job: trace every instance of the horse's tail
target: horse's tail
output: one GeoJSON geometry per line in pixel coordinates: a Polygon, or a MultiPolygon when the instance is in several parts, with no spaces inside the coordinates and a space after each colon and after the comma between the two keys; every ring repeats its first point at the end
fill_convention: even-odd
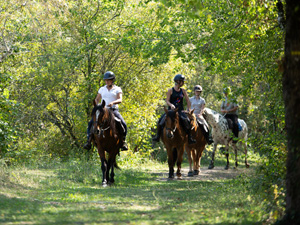
{"type": "Polygon", "coordinates": [[[176,163],[177,159],[177,149],[175,148],[173,148],[173,162],[176,163]]]}

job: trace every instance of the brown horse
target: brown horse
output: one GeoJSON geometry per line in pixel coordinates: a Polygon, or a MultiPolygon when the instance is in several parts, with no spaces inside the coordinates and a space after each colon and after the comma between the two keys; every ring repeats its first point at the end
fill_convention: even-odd
{"type": "Polygon", "coordinates": [[[96,105],[94,100],[94,107],[92,111],[93,125],[92,130],[94,145],[97,147],[101,162],[102,176],[103,174],[102,185],[106,187],[108,183],[114,183],[114,167],[118,168],[116,161],[116,157],[122,145],[122,136],[116,128],[116,124],[113,112],[109,109],[105,107],[105,101],[103,100],[101,105],[96,105]],[[108,153],[108,161],[106,158],[106,153],[108,153]],[[111,172],[109,176],[110,169],[111,172]]]}
{"type": "Polygon", "coordinates": [[[191,123],[192,127],[191,135],[196,138],[196,143],[192,144],[190,144],[186,143],[186,147],[185,147],[188,157],[189,165],[189,169],[188,176],[198,175],[200,171],[200,165],[202,154],[205,148],[206,143],[207,143],[198,123],[196,117],[194,113],[193,114],[194,110],[193,110],[185,114],[188,116],[188,117],[191,123]],[[193,163],[193,169],[192,166],[192,161],[193,163]]]}
{"type": "Polygon", "coordinates": [[[168,110],[164,108],[166,114],[165,123],[165,124],[161,138],[167,150],[168,159],[169,173],[169,179],[173,179],[174,177],[174,168],[176,161],[177,163],[177,170],[176,174],[179,179],[181,178],[181,164],[183,159],[184,147],[187,139],[187,135],[186,134],[182,129],[180,125],[179,118],[178,109],[174,110],[168,110]]]}

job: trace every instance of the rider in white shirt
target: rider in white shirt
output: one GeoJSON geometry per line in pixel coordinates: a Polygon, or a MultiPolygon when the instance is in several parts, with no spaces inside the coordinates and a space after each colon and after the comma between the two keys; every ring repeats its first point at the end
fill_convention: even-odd
{"type": "MultiPolygon", "coordinates": [[[[119,112],[118,107],[118,103],[119,105],[122,101],[122,92],[121,88],[115,85],[114,84],[115,79],[115,75],[112,71],[107,71],[104,75],[104,80],[106,84],[105,86],[101,87],[98,91],[98,92],[97,96],[95,100],[98,105],[100,101],[104,100],[106,104],[106,107],[110,108],[113,112],[114,116],[118,118],[121,122],[123,127],[124,127],[124,136],[122,148],[123,151],[128,150],[128,147],[126,141],[125,141],[127,133],[127,126],[125,121],[119,112]]],[[[84,146],[85,149],[89,150],[91,147],[91,138],[90,131],[93,123],[93,119],[91,119],[88,125],[87,134],[87,138],[88,138],[87,142],[84,146]]]]}
{"type": "Polygon", "coordinates": [[[201,94],[203,89],[202,88],[200,85],[196,85],[194,88],[194,96],[190,98],[191,105],[191,109],[194,109],[194,114],[196,115],[197,121],[203,134],[205,138],[207,143],[209,144],[213,143],[213,140],[210,138],[209,133],[209,127],[207,123],[202,114],[205,107],[205,102],[204,98],[200,97],[201,94]]]}

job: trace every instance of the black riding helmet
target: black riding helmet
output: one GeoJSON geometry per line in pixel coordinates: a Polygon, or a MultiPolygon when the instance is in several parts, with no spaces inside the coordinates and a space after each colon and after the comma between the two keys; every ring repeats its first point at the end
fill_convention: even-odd
{"type": "Polygon", "coordinates": [[[115,80],[115,74],[113,72],[109,71],[108,71],[104,73],[104,77],[103,80],[115,80]]]}
{"type": "Polygon", "coordinates": [[[175,75],[174,80],[176,82],[180,81],[184,81],[185,79],[184,75],[180,74],[176,74],[178,75],[175,75]]]}

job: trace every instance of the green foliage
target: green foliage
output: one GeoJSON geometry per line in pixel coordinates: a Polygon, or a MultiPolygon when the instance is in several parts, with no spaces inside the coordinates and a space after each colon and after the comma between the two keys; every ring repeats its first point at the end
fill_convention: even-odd
{"type": "Polygon", "coordinates": [[[4,156],[8,150],[12,142],[15,140],[16,136],[16,132],[14,132],[13,128],[10,124],[10,121],[9,116],[12,112],[14,109],[14,104],[13,102],[9,100],[9,92],[2,83],[0,89],[0,104],[1,108],[0,117],[0,157],[4,156]]]}
{"type": "Polygon", "coordinates": [[[151,146],[151,134],[158,118],[162,113],[168,88],[173,86],[173,78],[176,73],[183,73],[187,78],[185,85],[189,95],[193,95],[192,89],[195,84],[200,84],[204,89],[203,94],[207,107],[219,110],[223,95],[222,91],[224,87],[231,87],[233,97],[239,104],[239,115],[248,123],[250,144],[264,159],[259,176],[257,187],[270,191],[263,197],[270,202],[269,212],[274,216],[282,211],[282,195],[286,153],[284,107],[282,96],[281,76],[276,62],[283,53],[283,34],[277,23],[277,13],[275,3],[271,1],[244,1],[238,0],[224,1],[191,0],[147,1],[101,1],[91,0],[69,1],[50,1],[26,2],[22,4],[16,0],[1,3],[1,20],[0,69],[1,80],[0,89],[0,139],[1,157],[14,163],[26,162],[31,163],[44,158],[64,159],[78,157],[83,153],[81,147],[86,138],[86,129],[93,101],[100,86],[104,85],[101,75],[109,69],[117,75],[116,84],[123,89],[123,101],[120,105],[120,111],[128,125],[129,130],[127,139],[131,152],[124,162],[131,164],[136,157],[141,160],[153,156],[165,162],[165,155],[159,147],[153,150],[151,146]]]}

